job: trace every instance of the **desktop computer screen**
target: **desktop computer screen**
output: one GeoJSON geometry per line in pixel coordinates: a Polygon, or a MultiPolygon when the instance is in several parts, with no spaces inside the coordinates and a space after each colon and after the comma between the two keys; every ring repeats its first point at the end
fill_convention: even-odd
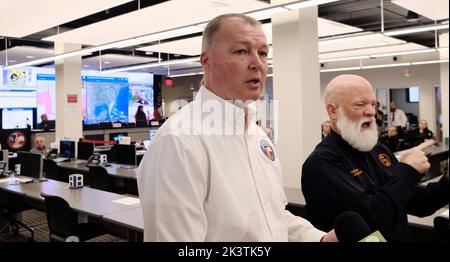
{"type": "Polygon", "coordinates": [[[94,143],[84,142],[78,142],[77,145],[77,159],[86,160],[94,154],[94,143]]]}
{"type": "Polygon", "coordinates": [[[136,149],[135,145],[116,144],[115,146],[114,144],[114,148],[112,151],[115,153],[115,157],[116,163],[127,165],[131,165],[135,166],[136,164],[136,149]]]}
{"type": "Polygon", "coordinates": [[[158,130],[156,129],[153,129],[149,130],[149,139],[152,140],[153,140],[156,135],[158,130]]]}
{"type": "Polygon", "coordinates": [[[22,151],[21,150],[18,154],[20,166],[20,175],[38,179],[42,179],[42,174],[43,160],[42,155],[37,153],[33,153],[22,151]]]}
{"type": "Polygon", "coordinates": [[[143,144],[146,151],[147,150],[150,144],[151,140],[143,140],[143,144]]]}
{"type": "Polygon", "coordinates": [[[109,139],[110,141],[114,141],[118,143],[119,143],[121,137],[126,136],[128,136],[128,133],[124,132],[120,132],[122,133],[110,133],[109,135],[109,139]]]}
{"type": "Polygon", "coordinates": [[[63,140],[64,141],[60,141],[60,149],[59,147],[60,156],[63,157],[70,158],[74,158],[75,156],[75,141],[63,140]]]}

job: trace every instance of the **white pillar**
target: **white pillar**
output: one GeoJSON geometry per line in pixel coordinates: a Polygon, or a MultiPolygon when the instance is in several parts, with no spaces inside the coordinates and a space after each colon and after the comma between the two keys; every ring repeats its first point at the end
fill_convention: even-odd
{"type": "Polygon", "coordinates": [[[272,17],[273,31],[273,62],[274,66],[273,87],[274,100],[278,105],[278,109],[274,116],[276,132],[275,144],[283,170],[284,186],[292,188],[300,188],[301,165],[321,140],[320,127],[322,113],[324,107],[320,97],[320,76],[318,58],[318,32],[317,23],[318,9],[316,5],[298,10],[277,14],[272,17]]]}
{"type": "MultiPolygon", "coordinates": [[[[66,138],[77,141],[82,135],[82,120],[81,81],[81,56],[72,57],[63,59],[59,59],[55,61],[56,91],[56,125],[55,142],[66,138]]],[[[77,44],[55,43],[55,54],[59,54],[80,49],[81,45],[77,44]]]]}
{"type": "MultiPolygon", "coordinates": [[[[448,141],[449,133],[449,71],[448,62],[440,64],[440,82],[442,98],[442,105],[443,127],[443,141],[448,141]]],[[[439,46],[444,47],[449,47],[449,33],[444,33],[439,35],[439,46]]],[[[440,52],[440,59],[448,59],[449,57],[448,48],[447,51],[440,52]]]]}

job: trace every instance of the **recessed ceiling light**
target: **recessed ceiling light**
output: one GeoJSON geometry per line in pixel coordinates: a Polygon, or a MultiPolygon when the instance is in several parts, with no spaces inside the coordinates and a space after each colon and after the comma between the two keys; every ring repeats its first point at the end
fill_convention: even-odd
{"type": "Polygon", "coordinates": [[[15,60],[11,60],[13,59],[9,60],[8,61],[8,62],[12,62],[13,63],[17,61],[15,60]]]}
{"type": "Polygon", "coordinates": [[[33,59],[36,57],[32,55],[29,55],[25,57],[28,59],[33,59]]]}
{"type": "Polygon", "coordinates": [[[154,53],[150,51],[148,51],[144,53],[147,55],[152,55],[154,53]]]}
{"type": "Polygon", "coordinates": [[[84,65],[82,66],[84,67],[88,67],[90,66],[86,64],[84,65]]]}
{"type": "Polygon", "coordinates": [[[105,61],[102,63],[106,64],[110,64],[112,62],[108,61],[105,61]]]}

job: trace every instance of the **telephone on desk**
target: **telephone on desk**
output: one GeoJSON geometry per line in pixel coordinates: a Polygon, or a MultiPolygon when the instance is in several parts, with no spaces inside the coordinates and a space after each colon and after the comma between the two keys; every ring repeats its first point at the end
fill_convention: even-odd
{"type": "Polygon", "coordinates": [[[89,165],[99,165],[100,163],[100,154],[96,153],[95,153],[90,157],[88,158],[90,159],[88,159],[86,164],[89,165]]]}

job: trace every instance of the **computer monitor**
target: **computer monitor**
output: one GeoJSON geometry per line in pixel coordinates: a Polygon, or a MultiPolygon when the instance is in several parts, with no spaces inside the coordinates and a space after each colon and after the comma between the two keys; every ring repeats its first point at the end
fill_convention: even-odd
{"type": "Polygon", "coordinates": [[[42,174],[43,160],[42,155],[38,153],[32,153],[24,151],[20,151],[18,154],[20,166],[20,175],[38,179],[42,179],[42,174]]]}
{"type": "Polygon", "coordinates": [[[149,139],[152,140],[153,140],[156,135],[158,130],[156,129],[153,129],[149,130],[149,139]]]}
{"type": "Polygon", "coordinates": [[[2,150],[0,150],[0,161],[2,161],[6,162],[5,170],[8,170],[8,164],[9,160],[8,155],[8,150],[6,149],[2,150]]]}
{"type": "Polygon", "coordinates": [[[115,157],[114,157],[117,163],[125,165],[131,165],[135,166],[136,164],[136,149],[135,145],[134,145],[115,144],[114,147],[113,152],[115,153],[115,157]]]}
{"type": "Polygon", "coordinates": [[[110,141],[114,141],[118,143],[119,142],[121,137],[124,136],[128,136],[128,133],[124,132],[120,132],[122,133],[110,133],[109,135],[109,139],[110,141]]]}
{"type": "Polygon", "coordinates": [[[151,140],[143,140],[143,144],[146,151],[147,150],[150,144],[151,140]]]}
{"type": "Polygon", "coordinates": [[[60,143],[59,150],[61,158],[62,157],[70,158],[74,158],[75,156],[75,141],[65,140],[61,140],[60,143]]]}
{"type": "Polygon", "coordinates": [[[94,143],[86,142],[78,142],[77,145],[77,159],[87,160],[90,157],[94,154],[94,143]]]}

